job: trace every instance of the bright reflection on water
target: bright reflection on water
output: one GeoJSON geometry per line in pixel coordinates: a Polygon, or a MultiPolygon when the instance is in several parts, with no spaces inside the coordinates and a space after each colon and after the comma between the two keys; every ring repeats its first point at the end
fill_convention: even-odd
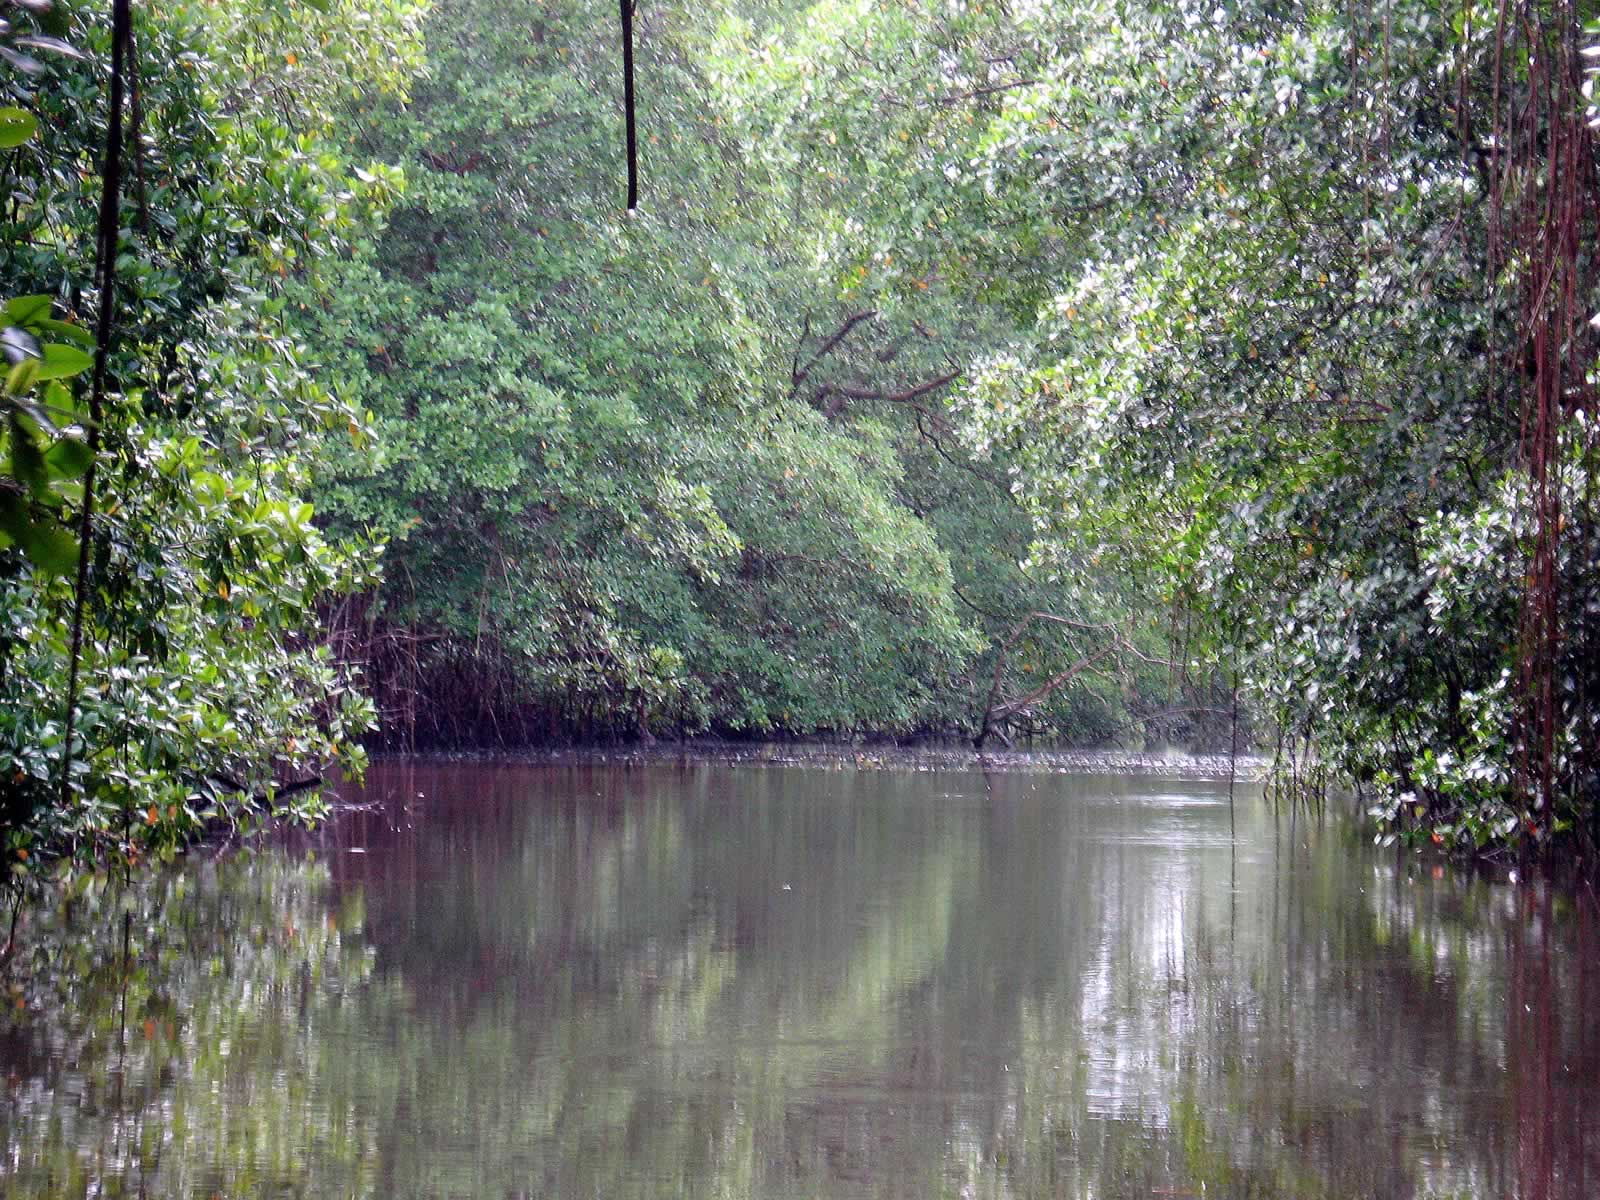
{"type": "Polygon", "coordinates": [[[1356,834],[1274,816],[1244,788],[1232,822],[1225,785],[1167,779],[662,763],[654,766],[379,766],[368,793],[382,806],[344,820],[316,845],[225,860],[145,882],[131,898],[91,889],[65,914],[34,914],[7,974],[1,1033],[0,1194],[27,1196],[590,1197],[1591,1197],[1600,1194],[1600,951],[1589,904],[1374,853],[1356,834]],[[125,911],[132,967],[121,970],[125,911]]]}

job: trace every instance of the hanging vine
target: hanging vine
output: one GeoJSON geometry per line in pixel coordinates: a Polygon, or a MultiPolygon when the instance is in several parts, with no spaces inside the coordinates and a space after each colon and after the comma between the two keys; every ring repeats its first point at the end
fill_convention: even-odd
{"type": "Polygon", "coordinates": [[[123,135],[124,77],[132,58],[132,30],[129,0],[113,0],[113,46],[103,179],[97,231],[95,280],[99,296],[95,357],[91,387],[87,441],[89,464],[83,478],[83,495],[78,528],[78,549],[68,657],[68,676],[60,774],[60,801],[64,809],[70,803],[74,739],[86,608],[89,600],[89,575],[92,552],[96,467],[105,408],[107,365],[115,321],[117,253],[120,223],[121,167],[123,135]]]}
{"type": "Polygon", "coordinates": [[[1595,136],[1583,113],[1584,53],[1582,13],[1572,0],[1546,4],[1498,2],[1490,78],[1477,107],[1488,107],[1477,137],[1489,157],[1488,270],[1492,286],[1515,298],[1516,325],[1501,329],[1495,373],[1514,384],[1527,533],[1518,650],[1515,744],[1519,786],[1531,811],[1527,831],[1537,839],[1559,815],[1557,809],[1592,781],[1595,769],[1594,624],[1595,513],[1592,489],[1597,468],[1594,369],[1600,349],[1593,326],[1595,225],[1600,205],[1595,136]]]}

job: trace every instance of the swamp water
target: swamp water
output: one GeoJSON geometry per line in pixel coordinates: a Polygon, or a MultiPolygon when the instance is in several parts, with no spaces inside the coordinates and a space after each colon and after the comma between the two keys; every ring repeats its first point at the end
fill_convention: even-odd
{"type": "Polygon", "coordinates": [[[0,1018],[0,1196],[228,1197],[1523,1197],[1600,1197],[1600,936],[1591,902],[1377,852],[1351,829],[1275,818],[1255,789],[1241,787],[1232,820],[1226,783],[1184,777],[896,769],[711,763],[375,766],[365,796],[374,804],[295,844],[199,863],[24,920],[0,1018]]]}

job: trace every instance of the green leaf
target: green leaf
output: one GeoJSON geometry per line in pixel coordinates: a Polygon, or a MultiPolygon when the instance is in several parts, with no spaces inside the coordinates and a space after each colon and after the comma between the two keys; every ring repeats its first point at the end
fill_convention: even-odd
{"type": "Polygon", "coordinates": [[[76,567],[78,558],[78,545],[76,540],[68,531],[52,524],[29,523],[27,536],[21,540],[24,551],[35,565],[47,573],[62,575],[71,573],[76,567]]]}
{"type": "Polygon", "coordinates": [[[13,411],[10,422],[11,453],[6,473],[27,486],[31,491],[42,492],[49,487],[44,455],[25,419],[13,411]]]}
{"type": "Polygon", "coordinates": [[[6,323],[29,326],[49,317],[54,300],[53,295],[43,294],[35,294],[11,299],[0,310],[6,319],[6,323]]]}
{"type": "Polygon", "coordinates": [[[46,387],[42,404],[35,407],[40,415],[54,428],[60,428],[76,423],[88,423],[88,415],[79,405],[70,388],[58,380],[52,380],[46,387]]]}
{"type": "Polygon", "coordinates": [[[8,547],[24,540],[25,532],[31,523],[25,501],[16,493],[6,490],[0,490],[0,548],[8,547]]]}
{"type": "Polygon", "coordinates": [[[61,438],[45,453],[45,463],[51,479],[74,479],[86,473],[94,458],[87,444],[76,438],[61,438]]]}
{"type": "Polygon", "coordinates": [[[96,347],[95,337],[89,330],[70,322],[51,319],[41,319],[31,323],[40,334],[47,334],[76,344],[92,352],[96,347]]]}
{"type": "Polygon", "coordinates": [[[29,390],[37,380],[40,360],[29,358],[18,363],[12,367],[6,378],[5,391],[12,395],[19,395],[29,390]]]}
{"type": "Polygon", "coordinates": [[[28,111],[12,106],[0,108],[0,149],[12,149],[25,143],[36,133],[38,126],[37,119],[28,111]]]}
{"type": "Polygon", "coordinates": [[[92,356],[78,347],[56,343],[45,345],[42,350],[42,359],[38,368],[38,379],[45,380],[68,378],[79,374],[91,367],[94,361],[92,356]]]}

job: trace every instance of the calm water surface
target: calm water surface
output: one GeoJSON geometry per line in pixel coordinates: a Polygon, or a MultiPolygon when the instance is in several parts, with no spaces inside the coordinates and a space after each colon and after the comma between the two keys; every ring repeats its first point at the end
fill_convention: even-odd
{"type": "Polygon", "coordinates": [[[1514,886],[1373,851],[1354,832],[1274,815],[1243,787],[1232,821],[1225,784],[1169,778],[711,764],[570,765],[380,765],[366,795],[377,803],[306,844],[191,865],[122,893],[91,888],[66,912],[33,914],[7,973],[0,1029],[0,1195],[31,1196],[582,1197],[1600,1197],[1600,944],[1591,903],[1537,886],[1514,886]]]}

